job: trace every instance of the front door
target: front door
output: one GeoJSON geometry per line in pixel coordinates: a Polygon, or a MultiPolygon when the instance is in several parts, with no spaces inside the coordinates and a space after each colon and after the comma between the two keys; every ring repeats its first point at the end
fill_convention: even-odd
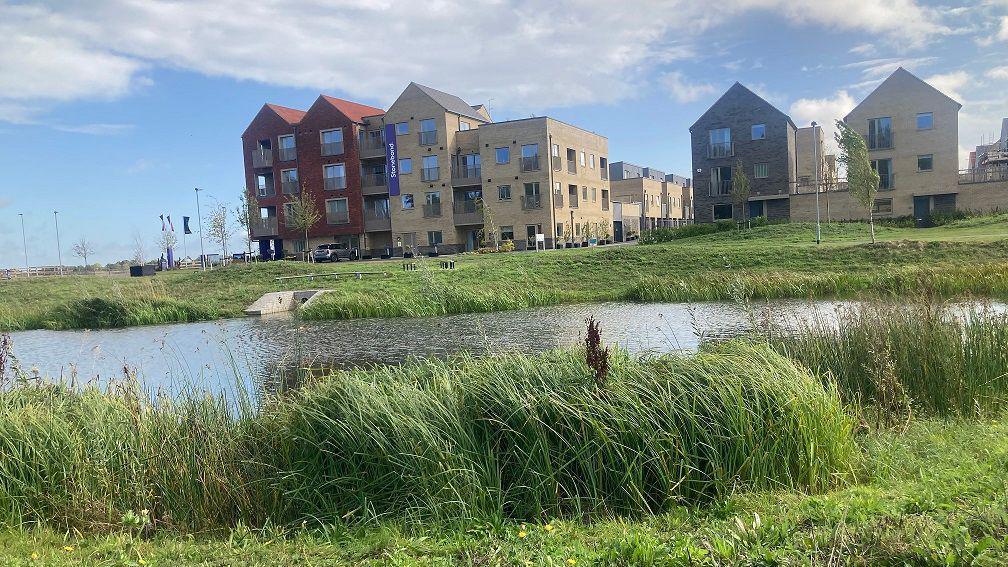
{"type": "Polygon", "coordinates": [[[623,225],[621,220],[619,221],[614,221],[613,224],[614,242],[624,242],[623,225]]]}
{"type": "Polygon", "coordinates": [[[915,223],[917,227],[926,227],[930,225],[930,196],[914,196],[914,213],[915,223]]]}

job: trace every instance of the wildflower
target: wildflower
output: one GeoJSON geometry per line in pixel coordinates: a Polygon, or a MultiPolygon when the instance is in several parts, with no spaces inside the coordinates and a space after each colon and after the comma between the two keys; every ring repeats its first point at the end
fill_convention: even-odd
{"type": "Polygon", "coordinates": [[[552,532],[554,528],[552,524],[547,523],[544,527],[545,531],[550,532],[552,532]]]}
{"type": "Polygon", "coordinates": [[[567,560],[567,564],[572,566],[576,564],[576,560],[574,558],[570,558],[567,560]]]}
{"type": "Polygon", "coordinates": [[[518,536],[519,538],[523,539],[527,537],[527,532],[523,530],[524,531],[519,531],[518,536]]]}
{"type": "Polygon", "coordinates": [[[37,552],[33,552],[31,555],[31,559],[34,560],[38,560],[39,556],[37,552]]]}
{"type": "Polygon", "coordinates": [[[72,546],[64,546],[63,549],[66,552],[72,552],[74,549],[74,547],[72,546]]]}

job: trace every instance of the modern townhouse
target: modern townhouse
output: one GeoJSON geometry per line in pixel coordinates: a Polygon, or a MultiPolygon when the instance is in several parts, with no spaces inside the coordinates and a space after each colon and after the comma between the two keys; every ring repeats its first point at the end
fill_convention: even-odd
{"type": "Polygon", "coordinates": [[[682,212],[673,213],[674,217],[677,213],[686,225],[693,222],[693,186],[691,178],[686,177],[675,174],[666,174],[665,179],[667,192],[672,196],[679,195],[677,208],[682,212]]]}
{"type": "Polygon", "coordinates": [[[306,112],[270,104],[264,105],[242,136],[247,186],[259,209],[259,217],[250,226],[251,238],[258,241],[261,258],[283,258],[286,253],[306,251],[323,242],[340,243],[349,248],[360,247],[360,237],[363,232],[360,150],[357,142],[364,116],[383,112],[378,108],[321,95],[306,112]],[[291,227],[291,197],[305,190],[310,191],[323,218],[309,229],[307,243],[302,231],[291,227]]]}
{"type": "Polygon", "coordinates": [[[708,222],[764,216],[771,220],[786,220],[790,218],[790,191],[796,181],[797,129],[791,118],[741,84],[736,82],[690,127],[693,171],[693,215],[696,222],[708,222]],[[741,210],[732,197],[732,177],[739,164],[750,180],[751,191],[745,210],[741,210]]]}
{"type": "Polygon", "coordinates": [[[690,193],[690,183],[687,179],[652,168],[621,161],[611,163],[609,168],[612,199],[625,203],[639,203],[641,207],[640,230],[648,230],[660,227],[679,226],[691,222],[689,203],[690,193]]]}

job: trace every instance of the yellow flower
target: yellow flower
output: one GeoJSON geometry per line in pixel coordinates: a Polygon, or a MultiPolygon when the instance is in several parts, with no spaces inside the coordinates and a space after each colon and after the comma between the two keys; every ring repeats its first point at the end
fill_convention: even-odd
{"type": "Polygon", "coordinates": [[[73,546],[65,546],[64,545],[63,550],[67,552],[71,552],[75,549],[74,548],[73,546]]]}
{"type": "Polygon", "coordinates": [[[553,525],[548,523],[544,527],[545,531],[549,532],[553,531],[554,528],[553,525]]]}
{"type": "Polygon", "coordinates": [[[139,565],[147,565],[147,562],[143,559],[139,559],[138,561],[139,565]]]}
{"type": "Polygon", "coordinates": [[[31,555],[31,559],[33,560],[37,560],[39,557],[38,553],[33,552],[31,555]]]}
{"type": "Polygon", "coordinates": [[[567,564],[572,566],[576,564],[576,560],[573,558],[571,558],[567,560],[567,564]]]}
{"type": "Polygon", "coordinates": [[[527,532],[525,531],[519,531],[518,536],[518,537],[523,539],[527,537],[527,532]]]}

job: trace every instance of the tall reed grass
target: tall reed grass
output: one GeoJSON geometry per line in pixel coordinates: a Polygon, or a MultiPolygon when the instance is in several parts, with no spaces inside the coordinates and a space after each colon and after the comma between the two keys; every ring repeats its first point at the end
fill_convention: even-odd
{"type": "Polygon", "coordinates": [[[646,512],[724,494],[738,487],[824,489],[843,481],[853,459],[852,424],[836,390],[765,346],[733,344],[696,355],[638,359],[617,351],[605,384],[598,384],[580,352],[556,352],[534,357],[506,354],[332,374],[251,410],[191,392],[173,400],[151,399],[131,386],[103,392],[24,382],[0,390],[0,519],[7,524],[43,524],[64,528],[95,529],[115,524],[130,510],[148,509],[156,526],[185,531],[217,530],[241,523],[257,525],[399,517],[412,520],[533,519],[542,515],[646,512]]]}

